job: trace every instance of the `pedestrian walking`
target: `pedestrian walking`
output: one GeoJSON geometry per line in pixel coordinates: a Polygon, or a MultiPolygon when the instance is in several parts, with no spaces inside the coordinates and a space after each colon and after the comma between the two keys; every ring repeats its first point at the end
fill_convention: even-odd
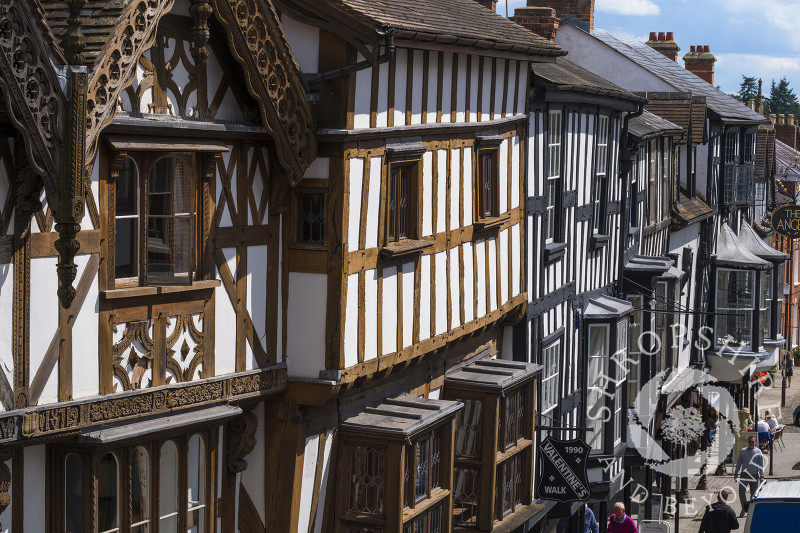
{"type": "Polygon", "coordinates": [[[744,516],[747,511],[750,502],[746,498],[746,491],[749,486],[751,499],[752,498],[760,482],[764,480],[765,459],[760,449],[756,447],[756,440],[754,436],[748,437],[748,446],[742,449],[740,453],[734,469],[734,482],[739,476],[739,472],[741,469],[741,479],[739,479],[739,495],[742,506],[742,511],[740,516],[744,516]]]}
{"type": "Polygon", "coordinates": [[[584,520],[585,524],[584,533],[599,533],[599,525],[593,512],[591,508],[586,504],[584,514],[584,520]]]}
{"type": "Polygon", "coordinates": [[[739,523],[736,517],[735,511],[726,503],[733,498],[733,493],[731,489],[725,488],[718,493],[716,502],[708,506],[702,520],[698,533],[731,533],[732,530],[739,528],[739,523]]]}
{"type": "Polygon", "coordinates": [[[624,505],[621,501],[614,504],[614,513],[609,518],[609,523],[607,529],[608,533],[639,533],[635,523],[631,517],[626,514],[624,505]]]}

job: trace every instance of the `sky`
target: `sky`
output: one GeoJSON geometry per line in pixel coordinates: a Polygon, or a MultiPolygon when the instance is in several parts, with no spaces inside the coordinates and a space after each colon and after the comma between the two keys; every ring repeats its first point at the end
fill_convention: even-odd
{"type": "MultiPolygon", "coordinates": [[[[786,76],[792,88],[800,95],[800,0],[595,0],[595,28],[603,29],[624,40],[635,39],[647,42],[650,31],[673,32],[680,49],[679,64],[683,65],[682,56],[689,52],[690,45],[709,45],[711,52],[718,58],[715,67],[715,84],[728,93],[738,92],[743,74],[763,79],[764,93],[768,98],[771,81],[786,76]]],[[[526,0],[498,0],[497,13],[512,15],[515,8],[526,5],[526,0]]]]}

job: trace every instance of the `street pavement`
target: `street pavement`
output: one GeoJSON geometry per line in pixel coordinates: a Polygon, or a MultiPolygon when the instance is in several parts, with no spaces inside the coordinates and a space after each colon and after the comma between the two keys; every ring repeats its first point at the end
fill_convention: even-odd
{"type": "MultiPolygon", "coordinates": [[[[766,409],[778,414],[779,422],[787,426],[782,437],[784,446],[776,446],[771,455],[773,475],[769,475],[769,464],[768,462],[766,479],[800,478],[800,428],[793,425],[792,414],[795,406],[800,405],[800,380],[792,388],[786,389],[786,407],[781,408],[781,384],[779,380],[773,388],[762,389],[758,402],[759,413],[762,418],[766,409]]],[[[717,468],[715,453],[712,457],[706,478],[707,486],[706,490],[696,490],[700,477],[698,473],[690,478],[688,485],[692,503],[688,504],[681,504],[678,523],[673,519],[668,520],[671,533],[698,533],[705,507],[710,502],[716,501],[716,495],[722,488],[729,487],[733,489],[736,496],[735,501],[730,504],[738,516],[741,510],[741,504],[738,498],[738,485],[733,481],[733,465],[727,465],[726,475],[714,475],[717,468]]],[[[745,517],[739,519],[740,525],[739,532],[744,530],[745,517]]],[[[790,531],[776,527],[775,532],[790,531]]]]}

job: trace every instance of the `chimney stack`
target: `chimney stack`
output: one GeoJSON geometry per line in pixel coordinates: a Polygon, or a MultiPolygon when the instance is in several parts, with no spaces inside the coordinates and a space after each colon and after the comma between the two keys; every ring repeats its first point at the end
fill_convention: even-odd
{"type": "Polygon", "coordinates": [[[496,12],[496,7],[497,1],[495,0],[476,0],[477,2],[486,8],[492,11],[492,12],[496,12]]]}
{"type": "Polygon", "coordinates": [[[685,64],[685,68],[710,84],[714,86],[714,64],[716,61],[715,55],[711,54],[709,45],[690,46],[690,52],[686,54],[683,58],[685,64]]]}
{"type": "Polygon", "coordinates": [[[796,150],[800,148],[799,144],[800,138],[800,127],[797,125],[793,114],[784,115],[779,113],[777,122],[775,125],[775,135],[776,139],[786,144],[796,150]]]}
{"type": "MultiPolygon", "coordinates": [[[[582,26],[582,29],[589,30],[594,29],[594,14],[595,0],[527,0],[527,6],[525,7],[516,9],[514,15],[511,19],[516,21],[524,17],[529,16],[536,17],[545,15],[529,15],[531,9],[540,8],[552,8],[555,12],[555,17],[557,22],[565,18],[573,19],[576,23],[575,26],[582,26]]],[[[482,4],[484,0],[479,0],[482,4]]],[[[555,25],[557,30],[558,24],[555,25]]]]}
{"type": "Polygon", "coordinates": [[[559,21],[556,15],[556,10],[548,7],[523,7],[515,9],[514,15],[508,18],[511,20],[542,37],[547,39],[553,42],[559,26],[559,21]]]}
{"type": "Polygon", "coordinates": [[[674,32],[650,32],[649,39],[646,44],[655,50],[661,53],[665,56],[673,61],[677,62],[680,49],[676,42],[674,40],[674,32]]]}

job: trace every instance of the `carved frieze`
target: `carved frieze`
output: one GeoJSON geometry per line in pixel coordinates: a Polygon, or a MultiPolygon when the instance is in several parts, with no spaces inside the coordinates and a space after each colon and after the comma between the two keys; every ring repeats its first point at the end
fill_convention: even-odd
{"type": "Polygon", "coordinates": [[[215,12],[227,31],[232,50],[237,60],[243,65],[249,91],[259,104],[264,125],[273,130],[273,137],[281,164],[286,170],[286,177],[292,186],[296,185],[316,156],[316,146],[315,131],[309,108],[305,100],[305,83],[284,36],[276,13],[271,4],[261,0],[214,0],[215,12]]]}

